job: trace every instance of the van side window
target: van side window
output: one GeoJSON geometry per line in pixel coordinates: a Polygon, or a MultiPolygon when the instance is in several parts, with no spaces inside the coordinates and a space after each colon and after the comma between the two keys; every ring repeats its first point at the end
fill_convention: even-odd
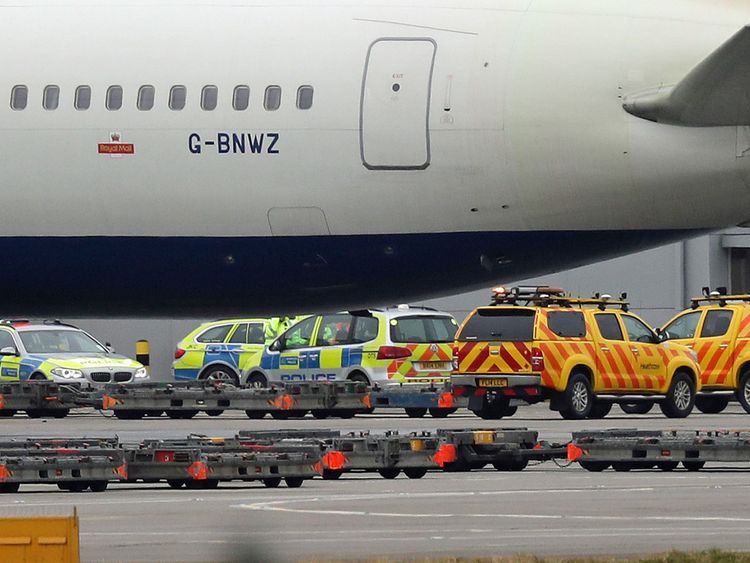
{"type": "Polygon", "coordinates": [[[205,111],[211,111],[215,110],[218,104],[218,87],[214,85],[207,85],[202,89],[201,98],[201,108],[205,111]]]}
{"type": "Polygon", "coordinates": [[[59,86],[53,85],[49,85],[44,88],[43,95],[43,109],[50,111],[58,109],[59,105],[60,90],[59,86]]]}
{"type": "Polygon", "coordinates": [[[155,87],[151,85],[145,85],[140,88],[138,92],[137,103],[137,109],[141,111],[149,111],[153,109],[155,101],[155,87]]]}
{"type": "Polygon", "coordinates": [[[264,108],[268,111],[275,111],[279,109],[281,105],[282,94],[282,90],[280,86],[268,86],[265,92],[264,101],[264,108]]]}
{"type": "Polygon", "coordinates": [[[11,109],[18,111],[26,109],[28,101],[28,87],[24,85],[17,85],[12,88],[11,94],[11,109]]]}
{"type": "Polygon", "coordinates": [[[316,346],[327,346],[347,344],[351,343],[351,333],[353,321],[353,316],[346,314],[341,314],[337,315],[327,315],[323,316],[318,332],[316,346]]]}
{"type": "Polygon", "coordinates": [[[187,88],[182,85],[175,85],[170,89],[169,100],[169,108],[174,111],[180,111],[184,109],[186,104],[187,94],[187,88]]]}
{"type": "Polygon", "coordinates": [[[106,101],[105,106],[107,110],[112,111],[117,111],[121,109],[123,104],[123,87],[116,85],[108,88],[106,95],[106,101]]]}
{"type": "Polygon", "coordinates": [[[306,85],[299,88],[297,94],[297,108],[301,110],[308,110],[312,108],[313,104],[314,90],[312,86],[306,85]]]}
{"type": "Polygon", "coordinates": [[[200,343],[223,343],[233,325],[229,325],[223,325],[210,328],[197,337],[196,341],[200,343]]]}
{"type": "Polygon", "coordinates": [[[712,310],[707,312],[701,331],[700,338],[713,337],[718,337],[723,336],[728,332],[733,316],[734,312],[730,310],[712,310]]]}
{"type": "Polygon", "coordinates": [[[510,341],[529,342],[534,339],[534,328],[536,313],[533,309],[480,308],[466,322],[461,333],[456,337],[460,341],[482,341],[491,342],[495,341],[506,342],[510,341]]]}
{"type": "Polygon", "coordinates": [[[352,341],[353,344],[358,344],[367,342],[377,338],[379,330],[379,323],[377,318],[364,316],[355,316],[355,327],[353,332],[352,341]]]}
{"type": "Polygon", "coordinates": [[[547,325],[550,331],[560,337],[569,337],[577,338],[586,336],[586,327],[583,313],[577,312],[550,311],[547,315],[547,325]]]}
{"type": "Polygon", "coordinates": [[[310,317],[291,328],[282,338],[285,349],[293,349],[310,347],[314,327],[318,317],[310,317]]]}
{"type": "Polygon", "coordinates": [[[75,91],[74,102],[74,108],[79,111],[84,111],[89,109],[91,105],[92,91],[91,87],[86,85],[82,85],[77,87],[75,91]]]}
{"type": "Polygon", "coordinates": [[[237,111],[244,111],[248,109],[249,105],[250,94],[250,90],[249,86],[244,85],[240,85],[235,87],[233,95],[233,109],[237,111]]]}
{"type": "Polygon", "coordinates": [[[616,315],[614,314],[598,314],[594,316],[601,335],[605,340],[620,341],[624,340],[623,334],[616,315]]]}

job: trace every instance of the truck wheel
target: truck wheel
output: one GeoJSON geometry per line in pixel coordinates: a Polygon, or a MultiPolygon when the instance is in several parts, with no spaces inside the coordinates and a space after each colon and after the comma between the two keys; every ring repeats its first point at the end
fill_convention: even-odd
{"type": "Polygon", "coordinates": [[[701,412],[705,414],[719,414],[727,408],[729,401],[729,396],[723,395],[698,395],[695,399],[695,407],[701,412]]]}
{"type": "Polygon", "coordinates": [[[427,408],[404,408],[405,412],[409,418],[420,418],[424,417],[427,413],[427,408]]]}
{"type": "Polygon", "coordinates": [[[642,402],[621,404],[620,405],[621,410],[627,414],[646,414],[650,412],[654,406],[654,402],[646,401],[642,402]]]}
{"type": "Polygon", "coordinates": [[[218,365],[207,368],[199,377],[199,379],[208,381],[229,383],[235,386],[239,386],[239,381],[237,376],[230,368],[218,365]]]}
{"type": "Polygon", "coordinates": [[[486,420],[498,420],[507,417],[513,416],[517,411],[518,406],[510,406],[510,400],[506,398],[489,402],[485,399],[481,408],[476,410],[471,410],[475,415],[486,420]]]}
{"type": "Polygon", "coordinates": [[[589,414],[589,419],[602,419],[606,417],[610,412],[612,408],[612,403],[604,401],[595,401],[593,406],[589,414]]]}
{"type": "Polygon", "coordinates": [[[693,408],[695,400],[695,388],[693,383],[689,376],[681,371],[673,375],[672,381],[665,397],[664,401],[660,403],[660,407],[664,415],[670,418],[685,418],[690,414],[693,408]]]}
{"type": "Polygon", "coordinates": [[[739,387],[737,391],[737,398],[744,410],[748,413],[750,413],[750,371],[745,371],[741,377],[739,387]]]}
{"type": "Polygon", "coordinates": [[[563,397],[563,408],[559,411],[562,417],[569,420],[576,420],[585,419],[589,414],[593,405],[593,396],[590,382],[585,375],[579,372],[571,375],[568,385],[563,397]]]}

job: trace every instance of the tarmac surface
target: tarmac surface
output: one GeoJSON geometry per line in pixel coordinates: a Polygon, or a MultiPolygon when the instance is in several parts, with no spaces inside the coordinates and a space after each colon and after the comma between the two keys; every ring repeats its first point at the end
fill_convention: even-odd
{"type": "MultiPolygon", "coordinates": [[[[67,515],[76,507],[80,517],[83,560],[161,560],[165,561],[330,559],[337,558],[535,554],[540,556],[625,555],[716,547],[750,551],[750,464],[731,466],[710,465],[699,473],[646,471],[589,473],[575,464],[564,468],[548,462],[534,465],[517,474],[486,469],[469,473],[430,473],[421,480],[386,480],[375,474],[345,474],[339,481],[307,480],[301,489],[268,489],[258,483],[227,483],[214,490],[172,490],[165,484],[116,484],[104,493],[64,493],[51,486],[23,486],[20,493],[0,496],[0,515],[67,515]]],[[[609,428],[670,429],[750,429],[750,417],[735,404],[721,415],[694,414],[683,420],[664,419],[657,407],[650,415],[623,415],[616,406],[610,416],[600,421],[565,421],[542,405],[520,408],[517,416],[500,421],[483,421],[462,410],[447,419],[413,419],[386,412],[344,420],[250,420],[239,413],[210,418],[202,414],[192,420],[153,419],[122,421],[82,410],[63,420],[30,420],[22,416],[2,420],[1,437],[52,436],[118,436],[124,441],[146,438],[180,438],[192,433],[230,437],[240,430],[259,429],[330,428],[344,431],[427,430],[439,428],[491,428],[526,427],[539,431],[540,439],[563,442],[576,430],[609,428]]]]}

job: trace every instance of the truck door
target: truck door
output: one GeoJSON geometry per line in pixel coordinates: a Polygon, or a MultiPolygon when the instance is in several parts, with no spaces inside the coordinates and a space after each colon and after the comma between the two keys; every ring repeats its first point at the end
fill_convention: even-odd
{"type": "Polygon", "coordinates": [[[360,125],[360,146],[362,162],[370,170],[424,170],[430,165],[430,139],[429,120],[433,69],[437,45],[434,40],[427,38],[384,38],[376,40],[370,47],[366,58],[361,98],[360,125]]]}
{"type": "Polygon", "coordinates": [[[706,311],[694,349],[698,356],[702,371],[701,377],[703,385],[710,387],[721,387],[726,385],[732,368],[732,363],[733,348],[731,335],[735,333],[733,325],[737,316],[732,309],[718,309],[706,311]]]}
{"type": "Polygon", "coordinates": [[[629,349],[633,357],[633,365],[636,375],[638,388],[644,390],[656,390],[662,387],[666,381],[666,371],[667,367],[665,357],[659,353],[659,344],[655,342],[655,335],[650,328],[637,318],[631,315],[621,315],[627,333],[629,349]]]}
{"type": "Polygon", "coordinates": [[[599,369],[604,389],[609,390],[625,390],[634,388],[635,375],[630,367],[632,357],[627,347],[621,326],[615,313],[599,313],[594,315],[600,338],[597,347],[597,365],[599,369]]]}

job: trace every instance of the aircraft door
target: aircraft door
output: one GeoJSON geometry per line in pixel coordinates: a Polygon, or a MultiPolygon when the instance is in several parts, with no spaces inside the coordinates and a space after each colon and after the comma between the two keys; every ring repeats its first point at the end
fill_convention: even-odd
{"type": "Polygon", "coordinates": [[[434,40],[427,38],[384,38],[376,41],[370,46],[366,60],[361,98],[360,129],[360,142],[361,156],[364,166],[372,170],[424,170],[430,165],[430,141],[429,118],[433,70],[437,46],[434,40]]]}

